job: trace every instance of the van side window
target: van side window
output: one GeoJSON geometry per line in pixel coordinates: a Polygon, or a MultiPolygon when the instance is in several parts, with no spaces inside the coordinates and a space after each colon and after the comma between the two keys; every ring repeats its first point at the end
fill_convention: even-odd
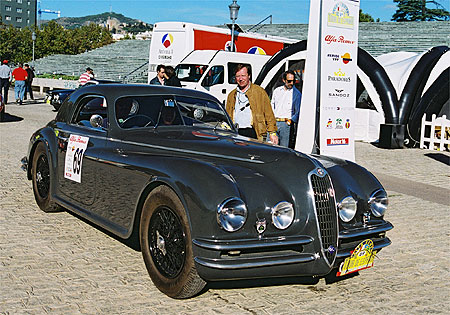
{"type": "MultiPolygon", "coordinates": [[[[235,75],[235,70],[239,63],[228,63],[228,83],[231,84],[236,84],[235,75]]],[[[252,73],[251,79],[249,80],[253,82],[253,78],[254,80],[256,77],[254,78],[252,73]]],[[[252,69],[250,64],[241,63],[248,66],[252,69]]]]}
{"type": "Polygon", "coordinates": [[[207,87],[212,86],[218,84],[223,84],[224,82],[224,67],[222,66],[213,66],[208,72],[203,80],[201,84],[202,86],[207,87]]]}

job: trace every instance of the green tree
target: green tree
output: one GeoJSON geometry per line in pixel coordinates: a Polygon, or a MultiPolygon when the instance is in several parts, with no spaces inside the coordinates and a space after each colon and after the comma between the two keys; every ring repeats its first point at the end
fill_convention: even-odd
{"type": "Polygon", "coordinates": [[[361,8],[360,10],[359,8],[359,22],[374,22],[374,21],[373,17],[369,14],[367,13],[363,13],[361,8]]]}
{"type": "Polygon", "coordinates": [[[11,60],[16,63],[23,62],[21,63],[32,61],[32,42],[31,35],[33,31],[36,33],[35,52],[35,58],[38,59],[48,55],[57,54],[77,54],[103,46],[112,43],[112,36],[107,29],[94,24],[87,25],[76,29],[70,30],[65,29],[54,21],[50,21],[41,29],[27,27],[22,29],[14,28],[13,26],[4,24],[0,21],[0,58],[11,60]]]}
{"type": "Polygon", "coordinates": [[[450,20],[450,14],[438,1],[432,0],[394,0],[398,7],[392,18],[393,21],[401,22],[402,21],[435,21],[450,20]],[[429,5],[434,5],[435,8],[431,8],[427,7],[429,5]]]}

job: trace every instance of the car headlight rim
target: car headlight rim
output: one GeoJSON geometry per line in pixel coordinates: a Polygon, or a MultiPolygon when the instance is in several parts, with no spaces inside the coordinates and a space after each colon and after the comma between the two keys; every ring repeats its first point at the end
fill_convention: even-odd
{"type": "Polygon", "coordinates": [[[338,203],[339,215],[340,219],[345,222],[349,222],[354,218],[357,211],[357,203],[355,199],[351,196],[346,196],[338,203]]]}
{"type": "Polygon", "coordinates": [[[371,194],[368,201],[370,209],[373,215],[377,217],[382,217],[385,213],[387,209],[388,203],[388,199],[387,192],[383,189],[378,189],[371,194]]]}
{"type": "Polygon", "coordinates": [[[278,202],[271,210],[272,222],[277,229],[284,230],[288,228],[292,223],[294,220],[294,209],[293,205],[289,202],[285,201],[278,202]]]}
{"type": "Polygon", "coordinates": [[[217,208],[217,215],[216,213],[217,222],[221,228],[228,232],[233,232],[237,231],[242,228],[246,221],[247,220],[248,212],[246,205],[242,199],[235,197],[231,197],[224,200],[217,208]]]}

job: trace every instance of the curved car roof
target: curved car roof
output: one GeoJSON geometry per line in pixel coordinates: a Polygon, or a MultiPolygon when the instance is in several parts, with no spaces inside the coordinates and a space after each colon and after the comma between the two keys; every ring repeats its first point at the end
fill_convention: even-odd
{"type": "Polygon", "coordinates": [[[72,97],[77,97],[84,94],[97,93],[103,94],[109,98],[116,99],[125,95],[138,95],[161,94],[166,94],[180,95],[201,98],[221,103],[215,97],[207,93],[195,90],[184,88],[162,86],[158,85],[138,84],[100,84],[98,85],[87,86],[82,89],[76,90],[72,95],[72,97]]]}

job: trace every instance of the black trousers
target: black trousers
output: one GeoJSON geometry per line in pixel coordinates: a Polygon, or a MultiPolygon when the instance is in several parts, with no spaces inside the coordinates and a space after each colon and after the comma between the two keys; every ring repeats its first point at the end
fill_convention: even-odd
{"type": "Polygon", "coordinates": [[[26,81],[24,97],[25,101],[27,98],[27,93],[29,93],[30,97],[33,101],[34,98],[33,97],[32,82],[30,82],[26,81]]]}
{"type": "Polygon", "coordinates": [[[8,94],[10,83],[9,78],[3,79],[5,78],[0,78],[0,91],[1,93],[3,90],[2,96],[3,94],[4,103],[6,104],[8,101],[8,94]]]}
{"type": "Polygon", "coordinates": [[[255,131],[253,127],[249,127],[251,128],[240,128],[238,129],[238,133],[243,136],[245,136],[251,138],[257,139],[257,136],[255,131]]]}

